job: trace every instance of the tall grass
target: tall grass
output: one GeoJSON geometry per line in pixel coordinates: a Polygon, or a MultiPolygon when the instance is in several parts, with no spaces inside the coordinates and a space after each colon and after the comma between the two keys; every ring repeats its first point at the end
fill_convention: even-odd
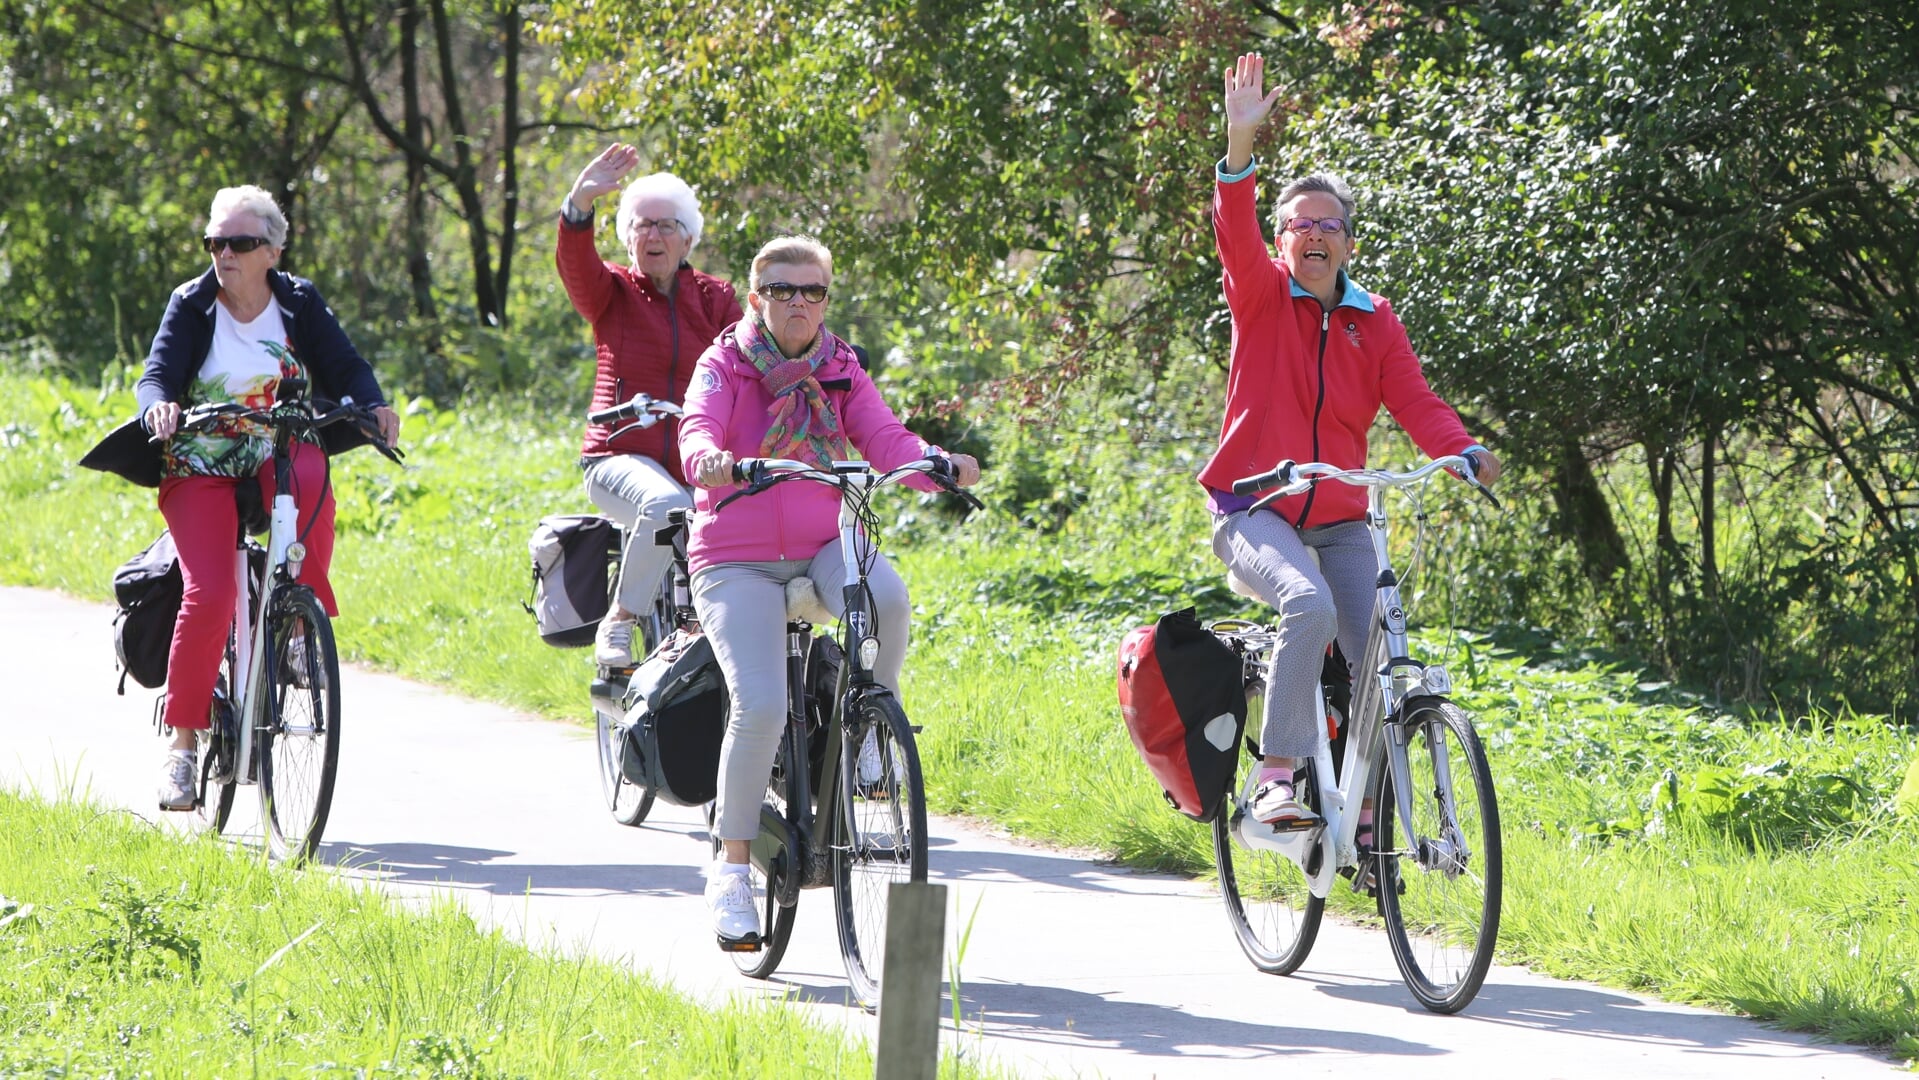
{"type": "MultiPolygon", "coordinates": [[[[697,1003],[612,963],[540,955],[476,925],[451,898],[420,909],[384,897],[376,887],[341,889],[329,875],[271,868],[214,840],[184,841],[123,813],[78,803],[45,804],[0,791],[0,967],[0,1076],[613,1077],[871,1077],[874,1058],[862,1039],[824,1028],[776,1002],[697,1003]]],[[[949,1057],[941,1076],[986,1075],[949,1057]]]]}
{"type": "MultiPolygon", "coordinates": [[[[1919,1055],[1919,921],[1911,907],[1919,824],[1892,811],[1901,768],[1919,755],[1915,731],[1876,718],[1807,711],[1734,718],[1528,625],[1476,631],[1440,625],[1419,639],[1423,656],[1448,662],[1489,744],[1506,824],[1508,890],[1501,955],[1549,970],[1731,1007],[1809,1030],[1919,1055]]],[[[1125,629],[1192,602],[1208,617],[1254,612],[1224,590],[1204,540],[1209,526],[1190,481],[1200,443],[1187,439],[1159,457],[1159,469],[1070,469],[1074,514],[1025,513],[1053,532],[1014,522],[1003,507],[1045,508],[1031,463],[990,477],[984,492],[997,511],[953,530],[939,500],[902,495],[889,504],[891,553],[914,592],[915,644],[902,693],[917,723],[935,810],[985,817],[1030,837],[1111,854],[1133,865],[1208,874],[1208,832],[1168,810],[1122,732],[1114,703],[1114,650],[1125,629]]],[[[417,407],[408,420],[411,467],[404,473],[365,453],[341,459],[340,638],[348,656],[555,717],[584,718],[585,660],[540,646],[518,602],[525,592],[525,535],[540,514],[586,507],[573,468],[573,416],[538,417],[505,406],[456,414],[417,407]]],[[[0,525],[0,578],[103,598],[109,569],[159,530],[149,496],[68,465],[127,405],[125,397],[0,377],[1,487],[12,513],[0,525]]],[[[1427,515],[1426,567],[1407,586],[1414,613],[1446,610],[1445,591],[1473,568],[1445,531],[1455,519],[1495,527],[1439,496],[1427,515]]],[[[1421,518],[1406,516],[1400,542],[1418,537],[1421,518]]]]}

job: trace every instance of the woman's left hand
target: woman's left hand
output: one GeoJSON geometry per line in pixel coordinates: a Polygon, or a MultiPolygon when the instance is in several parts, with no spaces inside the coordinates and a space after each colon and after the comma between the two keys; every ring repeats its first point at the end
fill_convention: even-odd
{"type": "Polygon", "coordinates": [[[374,407],[373,413],[379,430],[381,440],[390,448],[396,446],[401,425],[401,419],[395,410],[388,406],[383,405],[374,407]]]}
{"type": "Polygon", "coordinates": [[[1501,463],[1492,452],[1481,447],[1472,451],[1475,467],[1475,478],[1483,485],[1490,488],[1502,473],[1501,463]]]}
{"type": "Polygon", "coordinates": [[[956,482],[963,487],[972,485],[978,482],[981,476],[981,469],[976,458],[968,454],[955,453],[946,455],[952,465],[956,482]]]}

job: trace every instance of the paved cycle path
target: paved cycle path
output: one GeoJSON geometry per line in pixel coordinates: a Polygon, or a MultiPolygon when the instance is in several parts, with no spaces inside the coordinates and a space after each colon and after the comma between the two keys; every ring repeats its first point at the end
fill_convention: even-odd
{"type": "MultiPolygon", "coordinates": [[[[933,820],[931,871],[950,887],[948,958],[958,955],[962,1022],[955,1032],[948,1001],[941,1044],[1002,1065],[1019,1077],[1212,1078],[1319,1076],[1363,1070],[1399,1070],[1425,1078],[1737,1077],[1741,1080],[1889,1077],[1896,1071],[1885,1057],[1601,986],[1553,980],[1498,966],[1464,1016],[1436,1017],[1420,1008],[1401,983],[1382,933],[1328,922],[1303,972],[1285,979],[1258,974],[1241,955],[1211,886],[1166,875],[1136,873],[993,835],[970,823],[933,820]]],[[[591,733],[355,667],[345,673],[340,777],[323,857],[404,896],[454,894],[484,921],[509,928],[536,946],[597,953],[652,972],[696,996],[788,994],[821,1018],[871,1036],[873,1019],[847,1006],[827,890],[803,893],[794,943],[774,981],[746,980],[716,948],[700,897],[707,844],[699,812],[660,805],[642,829],[612,823],[600,796],[591,733]]],[[[134,687],[116,697],[109,608],[33,589],[0,588],[0,785],[59,797],[84,796],[177,824],[153,808],[163,746],[151,728],[153,693],[134,687]]],[[[242,789],[233,821],[241,843],[258,844],[258,795],[242,789]]],[[[584,653],[554,653],[554,663],[585,665],[584,653]]]]}

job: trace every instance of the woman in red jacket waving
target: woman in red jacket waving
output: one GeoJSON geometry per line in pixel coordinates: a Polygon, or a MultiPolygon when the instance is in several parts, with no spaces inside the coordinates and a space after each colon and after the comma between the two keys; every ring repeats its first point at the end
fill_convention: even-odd
{"type": "MultiPolygon", "coordinates": [[[[682,401],[696,361],[717,334],[743,316],[733,285],[693,269],[685,260],[701,238],[703,219],[697,197],[686,183],[669,173],[647,174],[627,185],[621,196],[615,227],[632,265],[621,266],[601,260],[595,245],[591,205],[601,196],[619,190],[622,179],[639,163],[636,149],[616,142],[584,167],[561,210],[555,259],[570,300],[594,328],[596,372],[590,410],[608,409],[641,393],[673,404],[682,401]]],[[[621,432],[590,423],[585,431],[581,461],[588,498],[627,529],[616,602],[599,628],[595,661],[607,667],[632,667],[632,639],[638,611],[646,610],[666,570],[670,553],[652,539],[673,508],[691,508],[672,421],[621,432]]]]}
{"type": "MultiPolygon", "coordinates": [[[[1280,639],[1271,664],[1261,740],[1262,768],[1251,811],[1263,823],[1297,823],[1314,815],[1293,796],[1294,760],[1313,752],[1316,723],[1315,689],[1326,648],[1335,638],[1349,661],[1361,657],[1371,621],[1375,569],[1362,489],[1331,483],[1249,513],[1254,497],[1232,495],[1232,483],[1289,459],[1358,469],[1366,464],[1368,432],[1383,405],[1428,456],[1472,454],[1481,480],[1491,484],[1501,470],[1497,459],[1469,436],[1456,413],[1429,388],[1403,327],[1385,299],[1355,286],[1345,270],[1353,252],[1354,197],[1339,177],[1319,172],[1291,181],[1277,195],[1274,224],[1278,256],[1274,258],[1259,230],[1254,181],[1253,137],[1282,91],[1263,92],[1263,58],[1247,53],[1225,75],[1226,156],[1217,163],[1214,223],[1232,329],[1231,362],[1219,448],[1199,475],[1215,517],[1213,549],[1230,570],[1278,611],[1280,639]]],[[[1362,810],[1359,840],[1369,841],[1370,814],[1362,810]]]]}

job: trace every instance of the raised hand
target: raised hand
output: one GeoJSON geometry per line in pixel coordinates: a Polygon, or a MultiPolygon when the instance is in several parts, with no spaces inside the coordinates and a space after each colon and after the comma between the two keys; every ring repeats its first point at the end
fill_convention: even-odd
{"type": "Polygon", "coordinates": [[[576,208],[584,212],[601,196],[618,190],[622,179],[638,165],[639,153],[632,145],[620,143],[610,144],[581,171],[569,196],[576,208]]]}
{"type": "Polygon", "coordinates": [[[1233,172],[1243,169],[1250,160],[1254,134],[1268,116],[1284,88],[1276,87],[1269,93],[1264,90],[1264,58],[1255,52],[1239,56],[1233,68],[1226,72],[1224,80],[1224,109],[1227,126],[1228,144],[1226,164],[1233,172]]]}

